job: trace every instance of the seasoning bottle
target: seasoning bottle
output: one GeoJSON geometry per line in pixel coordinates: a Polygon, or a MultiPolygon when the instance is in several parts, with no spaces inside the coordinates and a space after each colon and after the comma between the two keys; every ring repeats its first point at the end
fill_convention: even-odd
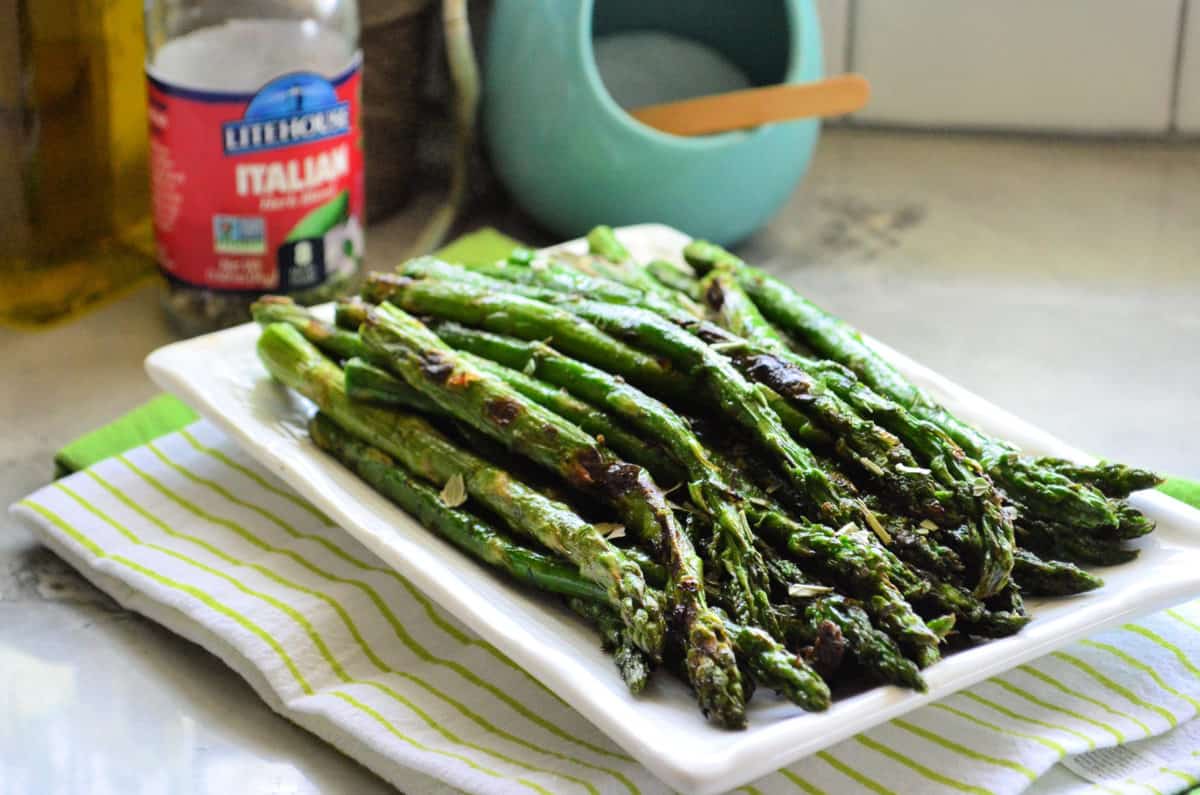
{"type": "Polygon", "coordinates": [[[249,320],[248,305],[261,293],[288,294],[303,304],[328,300],[352,287],[361,269],[364,243],[364,183],[358,14],[355,0],[146,0],[146,22],[152,204],[158,264],[166,280],[163,305],[176,331],[189,336],[249,320]]]}

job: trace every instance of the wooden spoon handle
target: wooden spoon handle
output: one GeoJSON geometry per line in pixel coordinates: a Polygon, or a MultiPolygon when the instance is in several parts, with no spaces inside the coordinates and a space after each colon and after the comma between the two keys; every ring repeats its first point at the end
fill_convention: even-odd
{"type": "Polygon", "coordinates": [[[802,118],[834,116],[853,112],[863,107],[869,96],[869,82],[860,74],[842,74],[811,83],[799,84],[783,84],[706,96],[634,109],[629,113],[641,122],[667,133],[684,136],[703,135],[753,127],[768,123],[802,118]]]}

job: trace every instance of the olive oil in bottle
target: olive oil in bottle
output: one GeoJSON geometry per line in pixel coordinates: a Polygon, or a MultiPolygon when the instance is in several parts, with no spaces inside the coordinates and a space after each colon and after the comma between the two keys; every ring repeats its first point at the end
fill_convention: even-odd
{"type": "Polygon", "coordinates": [[[153,236],[149,216],[149,183],[145,110],[143,10],[139,0],[0,0],[0,325],[37,326],[59,320],[153,273],[153,236]]]}

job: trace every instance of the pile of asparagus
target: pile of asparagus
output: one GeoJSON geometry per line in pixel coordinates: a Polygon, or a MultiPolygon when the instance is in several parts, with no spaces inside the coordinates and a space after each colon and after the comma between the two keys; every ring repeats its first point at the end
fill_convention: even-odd
{"type": "Polygon", "coordinates": [[[958,645],[1016,633],[1028,620],[1022,595],[1075,595],[1102,583],[1078,565],[1122,563],[1137,555],[1125,542],[1154,529],[1124,498],[1160,482],[1154,473],[1115,464],[1086,465],[1029,456],[957,419],[883,360],[848,325],[817,308],[784,284],[714,245],[695,241],[682,252],[687,264],[635,263],[607,226],[589,234],[589,256],[514,254],[504,262],[466,268],[424,257],[368,280],[359,297],[338,303],[335,323],[325,323],[285,298],[267,297],[252,307],[262,331],[257,351],[272,376],[316,403],[311,439],[434,532],[525,585],[557,596],[596,627],[630,689],[639,692],[657,667],[671,668],[691,684],[704,714],[723,727],[743,727],[746,701],[760,684],[808,711],[828,708],[832,688],[883,682],[923,690],[921,670],[958,645]]]}

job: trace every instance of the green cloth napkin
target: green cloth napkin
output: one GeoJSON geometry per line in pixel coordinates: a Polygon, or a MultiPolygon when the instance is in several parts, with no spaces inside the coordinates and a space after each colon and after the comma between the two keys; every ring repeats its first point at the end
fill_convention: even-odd
{"type": "MultiPolygon", "coordinates": [[[[91,432],[65,446],[55,457],[56,478],[110,457],[142,445],[156,438],[184,427],[199,418],[194,411],[174,397],[163,394],[136,408],[109,424],[91,432]]],[[[446,261],[470,265],[489,262],[503,258],[522,243],[492,228],[486,227],[456,239],[435,254],[446,261]]],[[[1194,507],[1200,508],[1200,483],[1174,477],[1159,488],[1162,492],[1194,507]]]]}
{"type": "Polygon", "coordinates": [[[69,443],[57,452],[54,459],[55,477],[59,478],[85,468],[102,460],[145,444],[161,436],[187,426],[199,418],[195,411],[172,395],[161,394],[121,416],[113,422],[96,429],[69,443]]]}
{"type": "MultiPolygon", "coordinates": [[[[163,394],[132,410],[111,423],[88,433],[63,447],[56,455],[54,461],[56,478],[78,471],[102,460],[143,445],[150,441],[184,427],[200,418],[191,408],[171,395],[163,394]]],[[[490,227],[485,227],[455,240],[435,254],[446,261],[469,265],[491,262],[505,257],[522,243],[490,227]]]]}
{"type": "Polygon", "coordinates": [[[1171,478],[1158,489],[1172,497],[1193,507],[1200,508],[1200,482],[1192,481],[1180,478],[1171,478]]]}
{"type": "Polygon", "coordinates": [[[466,265],[476,265],[489,263],[507,257],[514,249],[525,245],[491,227],[485,227],[456,239],[435,253],[437,257],[448,262],[466,265]]]}

